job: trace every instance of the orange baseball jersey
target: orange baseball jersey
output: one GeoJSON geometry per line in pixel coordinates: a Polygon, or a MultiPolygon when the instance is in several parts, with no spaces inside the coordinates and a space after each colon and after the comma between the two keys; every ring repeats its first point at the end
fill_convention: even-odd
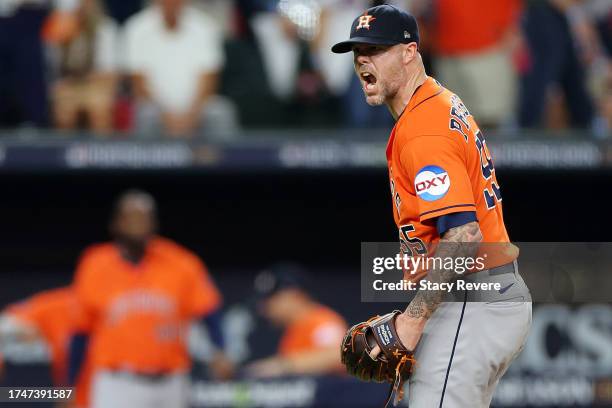
{"type": "Polygon", "coordinates": [[[90,356],[94,367],[104,369],[122,369],[139,373],[168,373],[188,370],[190,365],[185,337],[190,322],[215,310],[220,306],[221,296],[211,279],[206,268],[196,255],[169,240],[157,237],[149,242],[143,259],[137,266],[127,261],[120,254],[118,247],[113,243],[95,245],[86,250],[77,269],[75,283],[78,298],[84,311],[83,329],[90,332],[90,356]]]}
{"type": "MultiPolygon", "coordinates": [[[[69,342],[81,324],[82,318],[74,290],[70,286],[44,291],[29,298],[8,307],[6,312],[18,319],[32,325],[37,329],[48,344],[51,354],[51,366],[54,383],[58,386],[66,385],[68,381],[68,356],[69,342]]],[[[89,383],[91,376],[92,368],[87,358],[77,379],[75,395],[73,402],[76,407],[86,407],[89,396],[89,383]]]]}
{"type": "Polygon", "coordinates": [[[53,379],[57,385],[65,385],[67,381],[67,353],[70,340],[80,319],[78,315],[78,306],[75,295],[71,288],[65,287],[41,292],[27,299],[9,306],[5,311],[17,319],[33,326],[44,339],[48,346],[51,356],[51,364],[53,379]]]}
{"type": "MultiPolygon", "coordinates": [[[[483,135],[473,118],[458,96],[443,87],[429,76],[412,97],[391,133],[387,148],[387,154],[394,219],[399,230],[401,251],[409,256],[426,255],[431,248],[440,239],[435,221],[437,217],[457,212],[475,212],[485,243],[493,243],[497,246],[491,249],[485,258],[485,267],[491,268],[513,261],[518,255],[518,248],[511,244],[503,220],[501,190],[496,178],[494,164],[483,135]]],[[[422,271],[420,275],[406,278],[412,280],[418,280],[423,276],[422,271]]]]}
{"type": "Polygon", "coordinates": [[[317,305],[302,318],[289,326],[285,331],[281,339],[278,352],[283,356],[287,356],[303,352],[306,352],[333,345],[335,346],[339,344],[348,328],[344,319],[338,314],[329,308],[321,305],[317,305]]]}

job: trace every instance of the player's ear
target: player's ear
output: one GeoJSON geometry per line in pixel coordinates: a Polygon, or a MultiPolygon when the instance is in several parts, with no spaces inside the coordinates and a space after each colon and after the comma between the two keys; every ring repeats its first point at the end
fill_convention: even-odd
{"type": "Polygon", "coordinates": [[[418,48],[416,42],[411,42],[413,43],[405,44],[403,46],[403,60],[406,65],[416,58],[418,50],[418,48]]]}

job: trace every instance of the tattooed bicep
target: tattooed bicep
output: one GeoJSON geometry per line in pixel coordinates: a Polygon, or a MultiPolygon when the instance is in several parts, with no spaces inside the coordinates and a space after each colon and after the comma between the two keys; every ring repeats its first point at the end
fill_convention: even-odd
{"type": "Polygon", "coordinates": [[[478,242],[482,241],[482,234],[478,222],[474,221],[457,227],[451,228],[443,234],[441,238],[445,241],[458,242],[478,242]]]}

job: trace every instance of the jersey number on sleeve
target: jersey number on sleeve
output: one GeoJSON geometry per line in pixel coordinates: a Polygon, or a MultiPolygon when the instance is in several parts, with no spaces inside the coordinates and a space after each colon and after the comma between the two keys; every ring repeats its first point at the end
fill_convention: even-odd
{"type": "Polygon", "coordinates": [[[409,256],[414,256],[413,249],[417,255],[424,255],[428,253],[425,245],[423,241],[416,237],[410,237],[409,233],[415,231],[415,227],[411,224],[400,226],[400,249],[402,254],[406,254],[409,256]]]}
{"type": "MultiPolygon", "coordinates": [[[[485,180],[491,179],[495,170],[492,159],[482,133],[479,129],[475,135],[475,141],[480,157],[482,174],[485,180]]],[[[502,201],[501,190],[494,179],[491,183],[491,188],[485,188],[483,192],[488,209],[495,207],[496,203],[502,201]]]]}

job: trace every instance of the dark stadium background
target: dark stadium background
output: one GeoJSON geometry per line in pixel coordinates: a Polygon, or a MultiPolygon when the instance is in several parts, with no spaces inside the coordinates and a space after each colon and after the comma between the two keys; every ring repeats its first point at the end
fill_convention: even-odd
{"type": "MultiPolygon", "coordinates": [[[[355,267],[361,241],[395,241],[396,235],[391,212],[386,170],[358,171],[309,171],[287,170],[235,173],[192,171],[124,171],[113,172],[52,172],[45,174],[1,174],[0,181],[4,191],[0,205],[3,221],[0,255],[5,272],[16,269],[29,273],[43,269],[64,271],[63,275],[51,277],[59,283],[67,281],[80,252],[86,245],[108,239],[107,228],[113,198],[125,189],[137,187],[149,191],[158,199],[162,234],[177,240],[200,254],[213,270],[262,267],[279,259],[293,259],[312,267],[313,272],[322,267],[339,267],[344,273],[348,265],[355,267]]],[[[497,172],[502,189],[505,219],[513,241],[606,241],[612,226],[612,218],[609,214],[610,170],[554,171],[530,171],[503,170],[497,172]]],[[[13,288],[3,296],[17,298],[22,295],[13,288]]],[[[29,285],[46,284],[42,281],[30,281],[29,285]]]]}

